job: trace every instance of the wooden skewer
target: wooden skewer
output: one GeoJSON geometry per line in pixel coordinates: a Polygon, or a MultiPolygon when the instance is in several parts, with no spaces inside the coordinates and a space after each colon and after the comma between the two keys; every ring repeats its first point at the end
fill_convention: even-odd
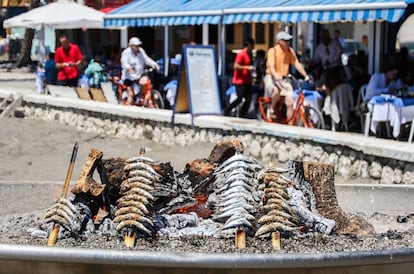
{"type": "Polygon", "coordinates": [[[135,246],[136,232],[134,231],[127,231],[125,234],[124,238],[124,242],[126,246],[127,247],[133,247],[135,246]]]}
{"type": "Polygon", "coordinates": [[[244,249],[246,246],[246,232],[242,229],[236,228],[235,239],[235,247],[240,249],[244,249]]]}
{"type": "Polygon", "coordinates": [[[272,244],[273,248],[277,250],[281,250],[280,233],[279,231],[276,231],[271,234],[272,244]]]}
{"type": "MultiPolygon", "coordinates": [[[[69,187],[70,181],[72,174],[77,154],[78,147],[78,143],[76,142],[73,149],[71,159],[68,168],[62,191],[61,196],[62,198],[66,198],[69,187]]],[[[50,232],[47,244],[49,246],[54,246],[56,243],[60,228],[60,225],[54,222],[51,232],[50,232]]]]}

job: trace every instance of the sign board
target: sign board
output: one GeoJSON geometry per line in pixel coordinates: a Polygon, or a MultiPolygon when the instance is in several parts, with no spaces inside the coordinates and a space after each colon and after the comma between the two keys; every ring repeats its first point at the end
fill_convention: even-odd
{"type": "Polygon", "coordinates": [[[218,82],[216,56],[215,53],[215,48],[211,46],[193,45],[185,45],[183,48],[180,71],[178,80],[177,91],[175,101],[172,121],[174,121],[174,114],[177,112],[183,113],[190,112],[192,116],[201,115],[222,115],[220,96],[218,82]]]}

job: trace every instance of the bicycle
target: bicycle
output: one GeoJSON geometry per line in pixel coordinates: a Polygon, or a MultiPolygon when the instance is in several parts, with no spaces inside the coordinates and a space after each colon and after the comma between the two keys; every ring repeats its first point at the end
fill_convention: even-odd
{"type": "Polygon", "coordinates": [[[271,97],[266,97],[262,96],[258,98],[259,112],[259,118],[266,122],[270,123],[291,124],[311,128],[325,129],[324,119],[320,111],[314,107],[305,103],[305,97],[303,91],[303,80],[298,80],[293,76],[289,74],[288,78],[291,82],[296,82],[298,87],[298,96],[296,100],[294,109],[292,117],[288,119],[284,114],[283,111],[284,104],[283,100],[279,100],[276,106],[276,119],[273,119],[270,117],[272,105],[271,102],[271,97]]]}
{"type": "MultiPolygon", "coordinates": [[[[139,79],[135,80],[133,86],[134,92],[134,96],[132,105],[160,109],[164,109],[165,105],[161,93],[157,90],[153,88],[152,82],[148,76],[148,75],[155,70],[152,68],[148,68],[150,69],[145,69],[143,75],[140,77],[146,76],[148,80],[146,82],[142,87],[139,83],[139,79]]],[[[119,80],[119,77],[109,77],[109,79],[116,87],[116,93],[118,100],[119,104],[127,104],[128,93],[127,86],[119,80]]]]}

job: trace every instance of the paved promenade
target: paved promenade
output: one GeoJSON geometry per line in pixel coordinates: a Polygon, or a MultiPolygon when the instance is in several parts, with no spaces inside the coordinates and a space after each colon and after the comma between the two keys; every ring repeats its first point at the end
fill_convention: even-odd
{"type": "Polygon", "coordinates": [[[28,72],[28,68],[24,67],[24,68],[13,69],[10,71],[8,71],[4,68],[0,69],[0,81],[33,81],[34,84],[34,82],[36,78],[36,74],[34,73],[30,73],[28,72]]]}

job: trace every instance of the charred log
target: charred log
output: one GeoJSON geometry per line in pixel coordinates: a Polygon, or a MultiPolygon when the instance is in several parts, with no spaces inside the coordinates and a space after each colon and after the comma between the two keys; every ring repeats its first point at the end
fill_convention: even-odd
{"type": "Polygon", "coordinates": [[[93,174],[97,167],[102,164],[102,159],[103,153],[95,149],[91,149],[86,163],[83,168],[80,176],[74,187],[72,188],[71,192],[76,195],[76,200],[85,204],[89,207],[93,217],[99,212],[99,210],[104,203],[103,192],[106,185],[95,181],[93,178],[93,174]]]}
{"type": "Polygon", "coordinates": [[[103,171],[101,175],[101,179],[105,184],[106,184],[106,190],[111,200],[112,205],[120,196],[120,186],[122,182],[126,177],[126,172],[125,174],[124,167],[126,166],[127,162],[125,158],[109,158],[102,160],[103,166],[103,171]],[[104,182],[102,179],[102,176],[106,178],[107,182],[104,182]]]}
{"type": "Polygon", "coordinates": [[[205,194],[207,190],[208,184],[210,182],[210,178],[214,170],[214,166],[209,160],[205,159],[197,159],[187,163],[182,175],[190,182],[189,189],[192,194],[198,195],[203,193],[205,194]]]}
{"type": "Polygon", "coordinates": [[[227,159],[234,155],[237,151],[241,153],[243,153],[244,149],[244,146],[241,141],[240,141],[236,139],[232,139],[228,140],[225,140],[221,142],[218,143],[213,149],[208,159],[211,163],[217,163],[219,164],[223,162],[227,159]]]}
{"type": "Polygon", "coordinates": [[[72,189],[72,193],[77,194],[83,193],[89,195],[96,197],[97,196],[101,195],[106,186],[97,182],[92,178],[94,172],[97,167],[101,162],[103,154],[102,152],[95,149],[91,149],[89,156],[85,165],[84,166],[80,176],[76,184],[72,189]]]}
{"type": "Polygon", "coordinates": [[[334,232],[341,235],[371,235],[375,233],[373,226],[365,220],[355,215],[344,212],[340,207],[337,200],[334,184],[334,165],[308,162],[303,162],[302,166],[304,177],[312,186],[316,201],[316,208],[321,215],[327,218],[336,220],[336,224],[334,228],[334,232]]]}

